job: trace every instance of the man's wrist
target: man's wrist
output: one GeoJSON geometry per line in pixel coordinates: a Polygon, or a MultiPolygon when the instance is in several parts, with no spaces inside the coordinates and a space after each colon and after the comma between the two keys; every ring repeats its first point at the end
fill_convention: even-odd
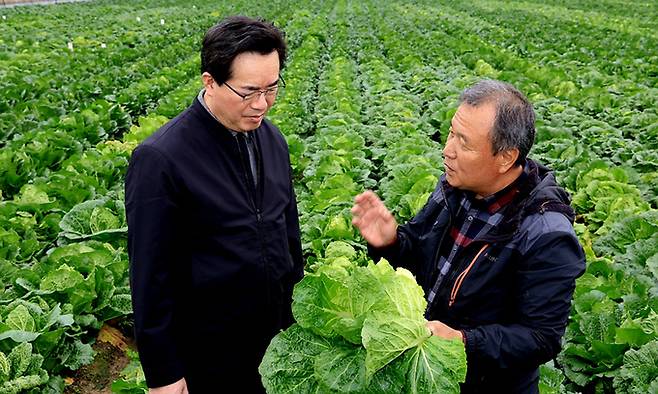
{"type": "Polygon", "coordinates": [[[378,248],[385,249],[392,247],[396,245],[398,241],[398,236],[397,234],[398,226],[397,223],[393,232],[392,237],[388,242],[378,248]]]}
{"type": "Polygon", "coordinates": [[[391,240],[384,246],[382,247],[386,248],[394,246],[397,242],[398,241],[397,230],[397,225],[396,228],[393,234],[393,236],[391,240]]]}

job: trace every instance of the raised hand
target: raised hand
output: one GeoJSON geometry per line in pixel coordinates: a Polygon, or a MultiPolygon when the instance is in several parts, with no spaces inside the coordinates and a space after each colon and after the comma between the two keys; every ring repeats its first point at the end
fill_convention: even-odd
{"type": "Polygon", "coordinates": [[[383,247],[391,245],[396,241],[396,236],[397,222],[393,216],[376,194],[369,190],[360,194],[355,197],[355,204],[351,210],[353,217],[352,223],[358,228],[361,234],[369,244],[375,247],[383,247]]]}

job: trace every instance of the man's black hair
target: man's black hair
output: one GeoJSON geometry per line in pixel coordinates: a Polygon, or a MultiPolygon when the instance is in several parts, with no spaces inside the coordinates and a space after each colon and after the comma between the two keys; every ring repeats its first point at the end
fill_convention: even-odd
{"type": "Polygon", "coordinates": [[[225,82],[231,78],[231,66],[235,58],[243,52],[254,52],[264,55],[271,54],[274,50],[278,51],[280,71],[284,66],[287,50],[283,32],[272,24],[261,19],[254,19],[244,16],[232,16],[223,20],[218,24],[209,29],[204,37],[201,52],[201,72],[208,72],[220,84],[225,82]]]}
{"type": "Polygon", "coordinates": [[[475,106],[489,102],[493,102],[496,107],[495,117],[491,135],[492,146],[494,155],[502,151],[514,148],[518,148],[519,154],[515,164],[523,164],[533,145],[535,136],[535,114],[533,106],[525,96],[511,84],[495,80],[482,80],[462,92],[459,102],[475,106]]]}

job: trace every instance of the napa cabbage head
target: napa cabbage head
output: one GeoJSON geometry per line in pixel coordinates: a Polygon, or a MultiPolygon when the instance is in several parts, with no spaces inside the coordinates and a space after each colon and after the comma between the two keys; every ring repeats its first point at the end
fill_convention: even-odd
{"type": "Polygon", "coordinates": [[[458,340],[449,341],[431,335],[424,318],[426,303],[423,291],[409,271],[399,268],[394,270],[386,260],[364,266],[345,263],[349,259],[341,253],[350,251],[345,244],[335,244],[328,250],[327,257],[336,253],[337,257],[329,258],[312,273],[308,273],[295,287],[293,294],[293,314],[297,323],[287,330],[280,333],[272,340],[259,369],[267,393],[314,392],[387,393],[396,392],[419,393],[459,393],[459,383],[466,379],[466,357],[463,343],[458,340]]]}

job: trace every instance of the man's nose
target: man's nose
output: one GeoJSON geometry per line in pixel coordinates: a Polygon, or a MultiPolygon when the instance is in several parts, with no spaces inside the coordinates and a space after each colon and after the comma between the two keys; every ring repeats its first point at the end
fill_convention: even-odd
{"type": "Polygon", "coordinates": [[[447,158],[454,159],[455,157],[455,151],[453,147],[452,138],[448,138],[445,144],[442,152],[444,157],[449,157],[447,158]]]}
{"type": "Polygon", "coordinates": [[[252,99],[251,104],[251,108],[261,110],[267,108],[268,103],[267,102],[265,95],[265,93],[261,92],[259,92],[256,98],[252,99]]]}

